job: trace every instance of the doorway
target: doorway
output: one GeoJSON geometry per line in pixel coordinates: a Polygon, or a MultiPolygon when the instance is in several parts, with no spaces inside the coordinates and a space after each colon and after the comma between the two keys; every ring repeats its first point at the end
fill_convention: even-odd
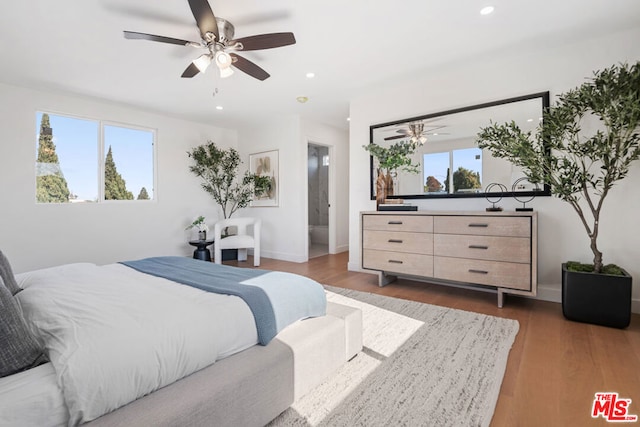
{"type": "Polygon", "coordinates": [[[329,250],[329,169],[330,160],[329,155],[329,147],[310,143],[308,143],[308,226],[309,240],[308,258],[312,258],[328,254],[329,250]]]}

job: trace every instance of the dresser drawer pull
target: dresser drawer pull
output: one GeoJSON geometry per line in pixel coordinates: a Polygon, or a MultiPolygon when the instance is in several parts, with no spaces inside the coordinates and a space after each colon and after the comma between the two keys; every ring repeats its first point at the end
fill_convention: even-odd
{"type": "Polygon", "coordinates": [[[485,223],[471,223],[467,226],[472,227],[476,227],[485,228],[489,226],[489,224],[485,223]]]}
{"type": "Polygon", "coordinates": [[[483,245],[469,245],[468,248],[473,249],[481,249],[486,250],[490,247],[483,245]]]}
{"type": "Polygon", "coordinates": [[[488,274],[488,271],[483,270],[469,269],[468,271],[471,273],[484,274],[488,274]]]}
{"type": "Polygon", "coordinates": [[[388,242],[391,243],[403,243],[403,240],[397,239],[389,239],[388,242]]]}
{"type": "Polygon", "coordinates": [[[402,264],[403,264],[403,261],[397,260],[388,260],[389,263],[402,264]]]}
{"type": "Polygon", "coordinates": [[[401,221],[388,221],[388,224],[391,225],[401,225],[404,223],[401,221]]]}

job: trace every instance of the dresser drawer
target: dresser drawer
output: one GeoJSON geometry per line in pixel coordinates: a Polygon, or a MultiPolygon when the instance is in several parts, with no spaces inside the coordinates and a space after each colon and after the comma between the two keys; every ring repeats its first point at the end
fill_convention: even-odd
{"type": "Polygon", "coordinates": [[[363,268],[379,270],[387,272],[395,272],[403,274],[432,277],[433,275],[433,257],[429,255],[425,255],[397,252],[366,249],[363,252],[363,268]]]}
{"type": "Polygon", "coordinates": [[[530,219],[526,217],[510,217],[470,216],[436,216],[434,219],[434,233],[498,236],[529,237],[531,233],[530,219]]]}
{"type": "Polygon", "coordinates": [[[526,264],[492,261],[465,259],[461,258],[443,257],[434,257],[434,278],[501,287],[522,290],[531,290],[530,268],[530,264],[526,264]]]}
{"type": "Polygon", "coordinates": [[[396,232],[372,230],[363,230],[363,249],[369,249],[384,250],[389,251],[433,255],[433,234],[429,233],[422,233],[396,232]]]}
{"type": "Polygon", "coordinates": [[[466,235],[442,234],[434,234],[434,253],[440,256],[512,262],[523,263],[530,263],[531,255],[530,239],[523,237],[486,236],[466,235]]]}
{"type": "Polygon", "coordinates": [[[415,232],[427,232],[429,233],[433,231],[433,217],[424,215],[381,215],[363,215],[363,229],[368,230],[394,231],[415,232]]]}

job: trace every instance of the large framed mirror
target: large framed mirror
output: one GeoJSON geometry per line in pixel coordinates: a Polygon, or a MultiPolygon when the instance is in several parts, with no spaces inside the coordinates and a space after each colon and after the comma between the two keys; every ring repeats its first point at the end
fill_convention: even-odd
{"type": "MultiPolygon", "coordinates": [[[[508,190],[501,195],[510,197],[550,196],[549,185],[538,185],[527,182],[521,170],[506,160],[492,157],[489,151],[478,149],[476,139],[480,129],[494,123],[516,122],[521,129],[534,132],[542,119],[543,111],[550,106],[549,92],[543,92],[415,117],[370,126],[370,143],[385,147],[404,142],[412,143],[417,147],[411,156],[415,172],[394,171],[392,198],[412,199],[443,198],[486,197],[485,191],[490,184],[501,184],[508,190]]],[[[371,200],[376,199],[376,181],[379,170],[377,159],[370,157],[371,200]]],[[[491,193],[501,186],[493,185],[491,193]]]]}

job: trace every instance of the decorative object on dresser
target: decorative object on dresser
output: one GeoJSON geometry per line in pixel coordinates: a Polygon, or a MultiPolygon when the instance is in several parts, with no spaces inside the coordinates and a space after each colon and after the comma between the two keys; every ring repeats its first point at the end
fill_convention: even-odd
{"type": "MultiPolygon", "coordinates": [[[[491,125],[478,133],[479,147],[488,149],[494,156],[506,159],[521,169],[530,182],[543,182],[550,187],[552,194],[569,203],[575,210],[588,235],[594,262],[573,270],[573,274],[562,274],[563,315],[572,320],[622,328],[629,326],[631,315],[632,277],[623,269],[613,265],[605,265],[597,243],[603,202],[616,182],[626,177],[633,163],[640,158],[640,61],[632,65],[624,64],[595,72],[593,79],[559,96],[558,102],[543,113],[543,120],[535,135],[523,131],[513,122],[491,125]],[[626,284],[622,292],[613,291],[617,284],[608,285],[611,275],[620,275],[626,284]],[[584,280],[584,286],[567,284],[569,280],[584,280]],[[597,282],[601,289],[596,292],[593,285],[597,282]]],[[[629,224],[637,229],[637,221],[629,224]]]]}
{"type": "Polygon", "coordinates": [[[361,212],[361,245],[362,269],[378,270],[379,285],[383,286],[395,280],[399,275],[426,279],[435,283],[451,283],[496,288],[498,297],[498,306],[502,307],[505,294],[533,296],[537,295],[537,212],[491,212],[465,211],[439,212],[420,211],[403,213],[381,212],[361,212]]]}
{"type": "Polygon", "coordinates": [[[486,195],[485,197],[493,206],[486,208],[486,212],[498,212],[504,210],[495,204],[498,203],[502,200],[504,194],[507,190],[506,186],[502,184],[498,183],[490,183],[485,190],[486,195]]]}
{"type": "MultiPolygon", "coordinates": [[[[514,199],[521,203],[522,203],[522,207],[519,207],[514,210],[524,212],[533,211],[533,208],[526,207],[526,203],[530,202],[535,198],[535,194],[531,194],[530,196],[526,197],[516,195],[516,192],[519,187],[525,187],[525,182],[529,182],[526,177],[522,177],[516,180],[515,180],[512,186],[512,191],[514,194],[514,199]]],[[[531,185],[538,191],[540,186],[536,183],[528,183],[531,185]]]]}

